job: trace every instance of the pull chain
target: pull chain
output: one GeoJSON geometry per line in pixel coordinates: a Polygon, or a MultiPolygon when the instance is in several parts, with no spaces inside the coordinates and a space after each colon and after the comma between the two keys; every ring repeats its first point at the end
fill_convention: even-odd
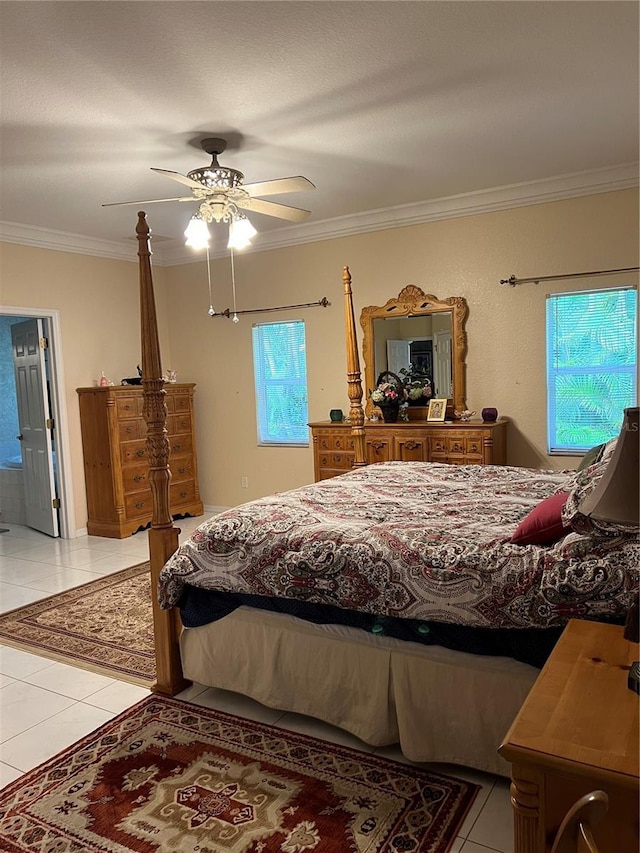
{"type": "Polygon", "coordinates": [[[211,276],[210,269],[210,262],[209,247],[207,243],[206,249],[207,271],[208,281],[209,301],[210,303],[208,311],[209,316],[213,317],[216,313],[213,307],[212,302],[211,276]]]}
{"type": "Polygon", "coordinates": [[[238,323],[239,321],[236,310],[236,301],[235,278],[234,255],[234,251],[232,247],[230,249],[232,284],[233,308],[234,313],[232,319],[233,323],[238,323]]]}

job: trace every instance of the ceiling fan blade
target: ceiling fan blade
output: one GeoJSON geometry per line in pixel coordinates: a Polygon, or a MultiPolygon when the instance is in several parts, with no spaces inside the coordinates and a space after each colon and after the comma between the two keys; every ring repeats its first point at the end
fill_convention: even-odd
{"type": "Polygon", "coordinates": [[[194,188],[202,189],[205,185],[186,176],[174,171],[151,167],[151,170],[159,174],[181,183],[187,186],[194,188]]]}
{"type": "Polygon", "coordinates": [[[247,210],[296,222],[302,221],[309,215],[311,211],[259,199],[250,198],[236,202],[237,206],[247,210]]]}
{"type": "Polygon", "coordinates": [[[315,185],[305,177],[300,176],[296,176],[261,182],[256,182],[242,185],[242,189],[246,190],[250,196],[264,196],[276,194],[295,192],[306,190],[315,189],[315,185]]]}
{"type": "Polygon", "coordinates": [[[187,197],[181,197],[157,199],[121,202],[113,203],[105,203],[100,206],[110,206],[137,205],[144,205],[154,203],[178,201],[176,202],[184,202],[188,201],[193,202],[197,200],[192,196],[187,197]]]}

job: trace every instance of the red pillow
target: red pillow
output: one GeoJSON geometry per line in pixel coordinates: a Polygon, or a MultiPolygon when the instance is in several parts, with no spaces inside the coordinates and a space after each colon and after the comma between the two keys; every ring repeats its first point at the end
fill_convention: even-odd
{"type": "Polygon", "coordinates": [[[562,509],[568,497],[568,492],[560,491],[539,503],[521,522],[510,540],[513,544],[526,545],[533,544],[542,545],[554,543],[562,537],[568,529],[562,522],[562,509]]]}

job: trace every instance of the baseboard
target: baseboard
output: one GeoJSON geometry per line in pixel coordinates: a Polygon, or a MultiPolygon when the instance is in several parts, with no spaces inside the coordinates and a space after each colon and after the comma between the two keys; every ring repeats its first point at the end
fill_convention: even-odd
{"type": "Polygon", "coordinates": [[[224,506],[213,506],[205,505],[204,508],[205,514],[212,515],[216,515],[226,511],[232,507],[224,506]]]}

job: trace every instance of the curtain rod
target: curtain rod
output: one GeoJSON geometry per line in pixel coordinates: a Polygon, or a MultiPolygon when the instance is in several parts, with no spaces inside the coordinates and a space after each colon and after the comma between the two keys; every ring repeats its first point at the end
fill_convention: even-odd
{"type": "Polygon", "coordinates": [[[507,279],[500,280],[500,284],[504,285],[508,284],[514,287],[519,284],[532,283],[538,283],[542,281],[553,280],[558,280],[601,275],[605,275],[635,271],[639,271],[640,267],[635,266],[627,268],[604,270],[557,275],[523,278],[518,278],[513,274],[507,279]]]}
{"type": "Polygon", "coordinates": [[[229,319],[240,314],[250,314],[302,308],[315,307],[327,307],[331,304],[325,296],[322,299],[316,302],[298,304],[273,307],[269,308],[247,309],[233,312],[228,308],[223,311],[209,315],[215,317],[225,317],[229,319]]]}

